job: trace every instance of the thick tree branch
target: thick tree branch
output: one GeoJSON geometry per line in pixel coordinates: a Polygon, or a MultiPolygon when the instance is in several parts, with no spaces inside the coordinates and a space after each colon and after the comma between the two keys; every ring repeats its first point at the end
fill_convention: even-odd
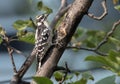
{"type": "Polygon", "coordinates": [[[41,69],[38,70],[36,74],[36,76],[41,76],[50,78],[52,75],[54,71],[54,69],[57,65],[57,64],[61,57],[63,53],[66,48],[67,44],[70,42],[71,38],[73,35],[78,25],[83,17],[86,13],[90,7],[93,1],[94,0],[75,0],[74,2],[68,10],[68,11],[65,16],[63,20],[59,26],[58,25],[57,31],[57,35],[55,39],[53,40],[57,41],[58,45],[57,43],[56,45],[51,47],[51,48],[48,52],[48,58],[44,64],[42,65],[41,69]]]}

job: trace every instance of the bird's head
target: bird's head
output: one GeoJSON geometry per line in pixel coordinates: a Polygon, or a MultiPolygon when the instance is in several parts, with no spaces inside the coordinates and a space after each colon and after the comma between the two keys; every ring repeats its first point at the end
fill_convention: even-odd
{"type": "Polygon", "coordinates": [[[41,22],[41,23],[45,21],[47,19],[48,15],[49,14],[44,14],[36,16],[36,22],[41,22]]]}

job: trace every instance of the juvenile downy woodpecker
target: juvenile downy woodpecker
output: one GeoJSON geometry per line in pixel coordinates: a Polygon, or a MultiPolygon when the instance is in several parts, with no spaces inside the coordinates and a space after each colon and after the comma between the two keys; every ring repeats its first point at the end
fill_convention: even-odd
{"type": "Polygon", "coordinates": [[[37,63],[37,68],[40,68],[42,64],[41,65],[42,60],[45,56],[46,53],[50,47],[50,46],[52,42],[52,32],[50,27],[47,22],[47,18],[48,14],[41,14],[43,15],[36,16],[36,27],[37,27],[35,35],[35,47],[36,51],[37,63]]]}

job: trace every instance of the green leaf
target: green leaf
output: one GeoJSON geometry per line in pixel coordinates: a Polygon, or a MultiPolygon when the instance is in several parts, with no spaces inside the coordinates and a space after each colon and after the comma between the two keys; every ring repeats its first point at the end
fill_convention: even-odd
{"type": "Polygon", "coordinates": [[[70,81],[73,77],[73,75],[67,75],[65,79],[66,80],[70,79],[70,81]]]}
{"type": "Polygon", "coordinates": [[[92,38],[90,36],[85,42],[87,47],[93,48],[96,47],[96,44],[92,42],[93,38],[92,40],[93,36],[92,38]]]}
{"type": "Polygon", "coordinates": [[[86,72],[82,73],[82,78],[79,80],[73,83],[74,84],[87,84],[87,82],[90,78],[90,80],[94,80],[93,76],[89,73],[91,72],[86,72]]]}
{"type": "Polygon", "coordinates": [[[89,73],[91,72],[86,72],[82,73],[82,78],[87,79],[85,80],[90,80],[88,79],[93,80],[94,80],[94,77],[89,73]]]}
{"type": "Polygon", "coordinates": [[[109,37],[109,40],[115,44],[119,45],[120,47],[120,40],[117,39],[112,37],[109,37]]]}
{"type": "Polygon", "coordinates": [[[113,62],[109,59],[107,58],[109,57],[97,56],[88,56],[88,58],[87,56],[85,60],[88,61],[93,61],[98,62],[106,66],[108,69],[115,69],[117,67],[115,65],[117,64],[113,62]],[[108,67],[109,67],[110,68],[108,68],[108,67]]]}
{"type": "Polygon", "coordinates": [[[55,73],[54,71],[54,76],[56,80],[57,81],[61,81],[64,76],[64,74],[58,71],[56,71],[55,73]]]}
{"type": "Polygon", "coordinates": [[[0,44],[1,44],[3,40],[2,39],[0,36],[0,44]]]}
{"type": "Polygon", "coordinates": [[[117,73],[118,77],[120,74],[120,56],[117,55],[120,55],[120,54],[116,53],[112,51],[111,51],[108,56],[104,57],[100,56],[88,56],[85,60],[89,61],[93,61],[98,62],[104,65],[104,68],[110,70],[115,73],[117,73]]]}
{"type": "Polygon", "coordinates": [[[100,41],[104,38],[105,32],[96,30],[87,30],[86,35],[87,38],[81,43],[83,43],[88,47],[93,48],[97,46],[100,41]]]}
{"type": "Polygon", "coordinates": [[[43,77],[33,77],[34,81],[38,84],[53,84],[53,83],[49,78],[43,77]]]}
{"type": "Polygon", "coordinates": [[[18,20],[14,22],[13,25],[14,28],[19,31],[24,30],[28,27],[31,27],[32,26],[32,22],[29,20],[24,20],[26,21],[22,20],[18,20]]]}
{"type": "Polygon", "coordinates": [[[24,32],[18,32],[18,38],[19,40],[27,43],[34,44],[35,42],[35,38],[33,37],[35,37],[33,32],[26,32],[24,35],[24,32]]]}
{"type": "Polygon", "coordinates": [[[0,25],[0,44],[1,44],[3,40],[3,35],[4,37],[6,33],[5,29],[3,29],[0,25]]]}
{"type": "Polygon", "coordinates": [[[73,83],[74,84],[87,84],[87,80],[83,78],[80,79],[80,80],[73,83]]]}
{"type": "Polygon", "coordinates": [[[43,5],[42,1],[39,1],[37,4],[38,9],[41,10],[42,10],[43,5]]]}
{"type": "Polygon", "coordinates": [[[112,37],[109,37],[110,42],[111,42],[115,45],[116,45],[117,50],[119,50],[120,48],[120,40],[117,39],[112,37]]]}
{"type": "Polygon", "coordinates": [[[43,8],[44,12],[45,10],[47,14],[49,14],[53,12],[52,9],[51,9],[46,6],[44,6],[43,8]]]}
{"type": "Polygon", "coordinates": [[[114,7],[116,10],[120,11],[120,5],[118,5],[114,7]]]}
{"type": "Polygon", "coordinates": [[[5,36],[6,32],[0,25],[0,45],[2,43],[3,39],[2,37],[5,36]]]}
{"type": "Polygon", "coordinates": [[[0,25],[0,35],[4,36],[6,33],[5,29],[3,29],[0,25]]]}
{"type": "Polygon", "coordinates": [[[108,57],[111,61],[116,62],[117,62],[116,56],[120,54],[119,52],[119,54],[115,51],[114,50],[110,50],[109,53],[108,57]]]}
{"type": "Polygon", "coordinates": [[[78,28],[74,35],[76,39],[77,38],[79,37],[86,31],[84,29],[80,28],[78,28]]]}
{"type": "Polygon", "coordinates": [[[77,78],[80,74],[80,72],[76,72],[74,73],[77,78]]]}
{"type": "Polygon", "coordinates": [[[52,13],[53,12],[52,9],[46,6],[41,2],[43,1],[39,1],[37,5],[38,10],[43,11],[44,11],[48,14],[52,13]]]}
{"type": "Polygon", "coordinates": [[[85,58],[85,61],[92,61],[99,62],[103,64],[108,64],[105,58],[106,57],[98,56],[89,56],[85,58]]]}
{"type": "Polygon", "coordinates": [[[95,83],[96,84],[116,84],[115,81],[115,77],[117,76],[114,75],[112,76],[110,76],[102,79],[95,83]]]}

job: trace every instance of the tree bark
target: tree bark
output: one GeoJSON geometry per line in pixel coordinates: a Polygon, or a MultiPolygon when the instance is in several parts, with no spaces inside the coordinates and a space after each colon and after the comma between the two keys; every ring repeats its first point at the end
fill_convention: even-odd
{"type": "Polygon", "coordinates": [[[48,58],[42,66],[41,69],[40,69],[37,71],[35,76],[39,76],[46,77],[50,78],[52,75],[54,71],[54,70],[58,63],[62,55],[65,50],[67,45],[70,41],[72,36],[73,36],[74,33],[77,28],[78,24],[79,24],[83,17],[87,12],[91,5],[93,1],[94,0],[75,0],[72,4],[71,6],[65,15],[64,19],[63,20],[60,24],[57,29],[57,34],[55,40],[56,40],[58,44],[54,46],[52,46],[52,47],[49,51],[47,57],[48,55],[48,58]]]}

